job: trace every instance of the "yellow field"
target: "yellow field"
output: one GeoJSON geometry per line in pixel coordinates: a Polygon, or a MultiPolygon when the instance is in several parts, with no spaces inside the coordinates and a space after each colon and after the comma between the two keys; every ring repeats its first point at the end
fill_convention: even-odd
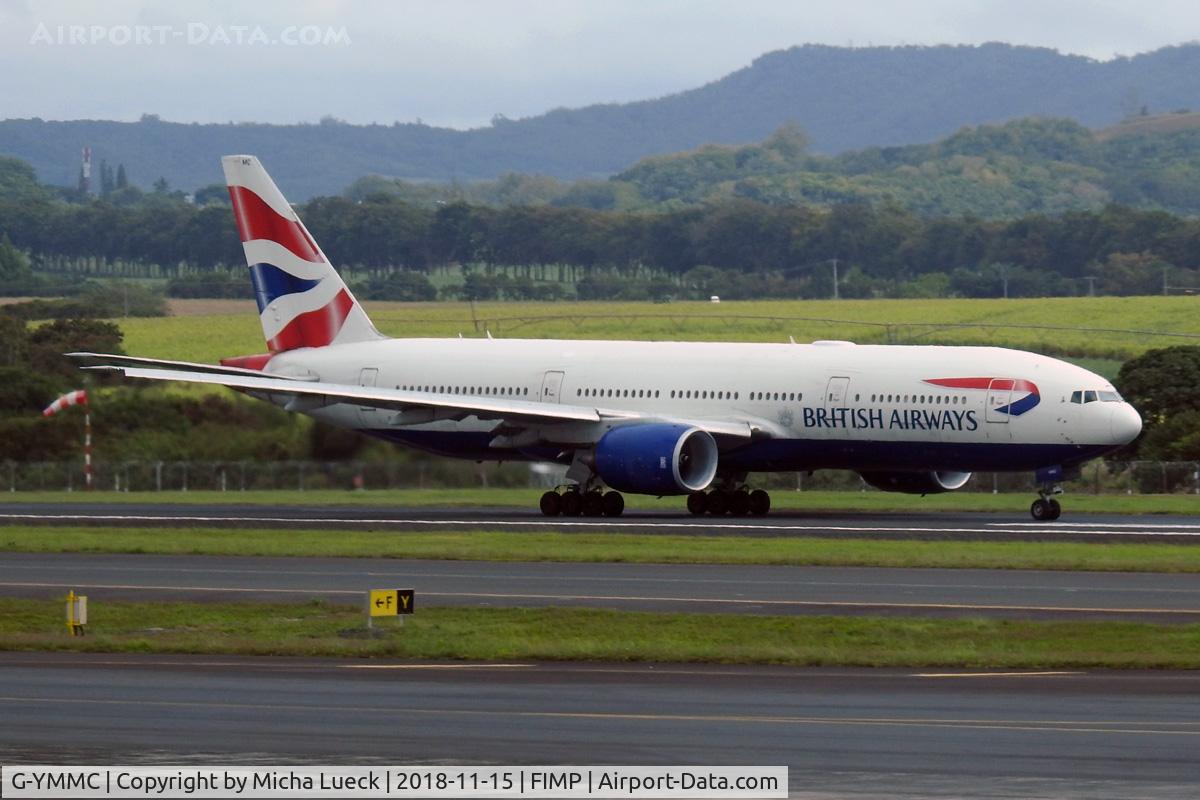
{"type": "MultiPolygon", "coordinates": [[[[395,337],[482,336],[488,330],[496,337],[782,342],[793,336],[798,342],[835,338],[865,343],[964,344],[997,344],[1051,354],[1121,361],[1155,347],[1200,343],[1200,297],[1105,298],[796,301],[645,303],[479,303],[473,309],[468,303],[368,303],[367,310],[381,331],[395,337]]],[[[124,331],[126,352],[148,356],[210,362],[225,356],[262,352],[265,346],[253,304],[247,301],[189,301],[175,304],[176,317],[115,320],[124,331]]]]}

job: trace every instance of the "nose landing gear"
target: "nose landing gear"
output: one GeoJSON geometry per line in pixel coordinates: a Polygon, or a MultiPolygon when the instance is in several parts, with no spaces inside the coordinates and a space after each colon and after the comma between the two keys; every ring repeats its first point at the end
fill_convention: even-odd
{"type": "Polygon", "coordinates": [[[1037,521],[1055,521],[1061,516],[1062,510],[1060,503],[1052,495],[1062,494],[1063,490],[1061,486],[1055,483],[1046,483],[1038,490],[1039,498],[1031,504],[1030,511],[1032,518],[1037,521]]]}
{"type": "Polygon", "coordinates": [[[1030,512],[1033,519],[1040,522],[1057,520],[1061,516],[1062,510],[1061,505],[1053,496],[1064,493],[1060,481],[1074,479],[1079,476],[1079,469],[1076,465],[1068,467],[1058,466],[1047,467],[1037,470],[1035,474],[1035,482],[1039,487],[1038,491],[1039,499],[1034,501],[1030,507],[1030,512]]]}

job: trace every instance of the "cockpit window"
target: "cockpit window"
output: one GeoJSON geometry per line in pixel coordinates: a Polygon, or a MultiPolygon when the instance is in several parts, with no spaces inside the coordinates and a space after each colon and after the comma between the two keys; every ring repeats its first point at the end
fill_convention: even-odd
{"type": "Polygon", "coordinates": [[[1079,390],[1072,392],[1070,402],[1076,404],[1098,402],[1123,402],[1122,398],[1118,392],[1106,390],[1079,390]]]}

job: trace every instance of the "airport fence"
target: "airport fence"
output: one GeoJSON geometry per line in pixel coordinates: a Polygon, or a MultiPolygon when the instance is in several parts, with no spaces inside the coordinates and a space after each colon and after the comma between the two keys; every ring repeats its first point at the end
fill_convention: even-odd
{"type": "MultiPolygon", "coordinates": [[[[226,462],[204,461],[145,461],[99,462],[95,464],[95,489],[103,491],[219,491],[353,489],[369,490],[484,487],[553,487],[562,482],[565,469],[560,465],[515,463],[496,465],[445,460],[398,461],[248,461],[226,462]]],[[[1200,462],[1095,462],[1085,465],[1079,478],[1069,482],[1071,492],[1091,494],[1200,494],[1200,462]]],[[[76,491],[84,488],[82,463],[72,462],[3,462],[0,466],[0,491],[76,491]]],[[[814,473],[779,473],[752,476],[752,484],[769,489],[866,491],[870,489],[857,474],[843,471],[821,471],[814,473]]],[[[1030,473],[975,473],[962,491],[985,492],[1026,492],[1034,488],[1030,473]]]]}

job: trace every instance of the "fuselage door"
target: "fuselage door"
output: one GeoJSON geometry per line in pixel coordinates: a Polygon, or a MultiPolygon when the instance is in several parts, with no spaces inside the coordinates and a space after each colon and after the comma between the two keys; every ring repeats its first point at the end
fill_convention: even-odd
{"type": "Polygon", "coordinates": [[[556,403],[560,402],[560,398],[561,388],[564,376],[564,372],[560,371],[547,371],[544,376],[541,392],[541,402],[556,403]]]}
{"type": "MultiPolygon", "coordinates": [[[[378,368],[364,368],[360,370],[359,383],[360,386],[366,388],[372,388],[376,387],[378,378],[378,368]]],[[[359,415],[362,424],[367,427],[373,427],[377,424],[377,411],[375,407],[371,406],[359,406],[359,415]]]]}
{"type": "Polygon", "coordinates": [[[850,377],[832,377],[828,383],[825,398],[825,407],[829,409],[845,407],[850,377]]]}
{"type": "Polygon", "coordinates": [[[1009,423],[1009,414],[998,410],[1011,406],[1014,383],[1012,379],[995,378],[991,380],[988,387],[987,401],[985,418],[988,423],[1009,423]]]}

